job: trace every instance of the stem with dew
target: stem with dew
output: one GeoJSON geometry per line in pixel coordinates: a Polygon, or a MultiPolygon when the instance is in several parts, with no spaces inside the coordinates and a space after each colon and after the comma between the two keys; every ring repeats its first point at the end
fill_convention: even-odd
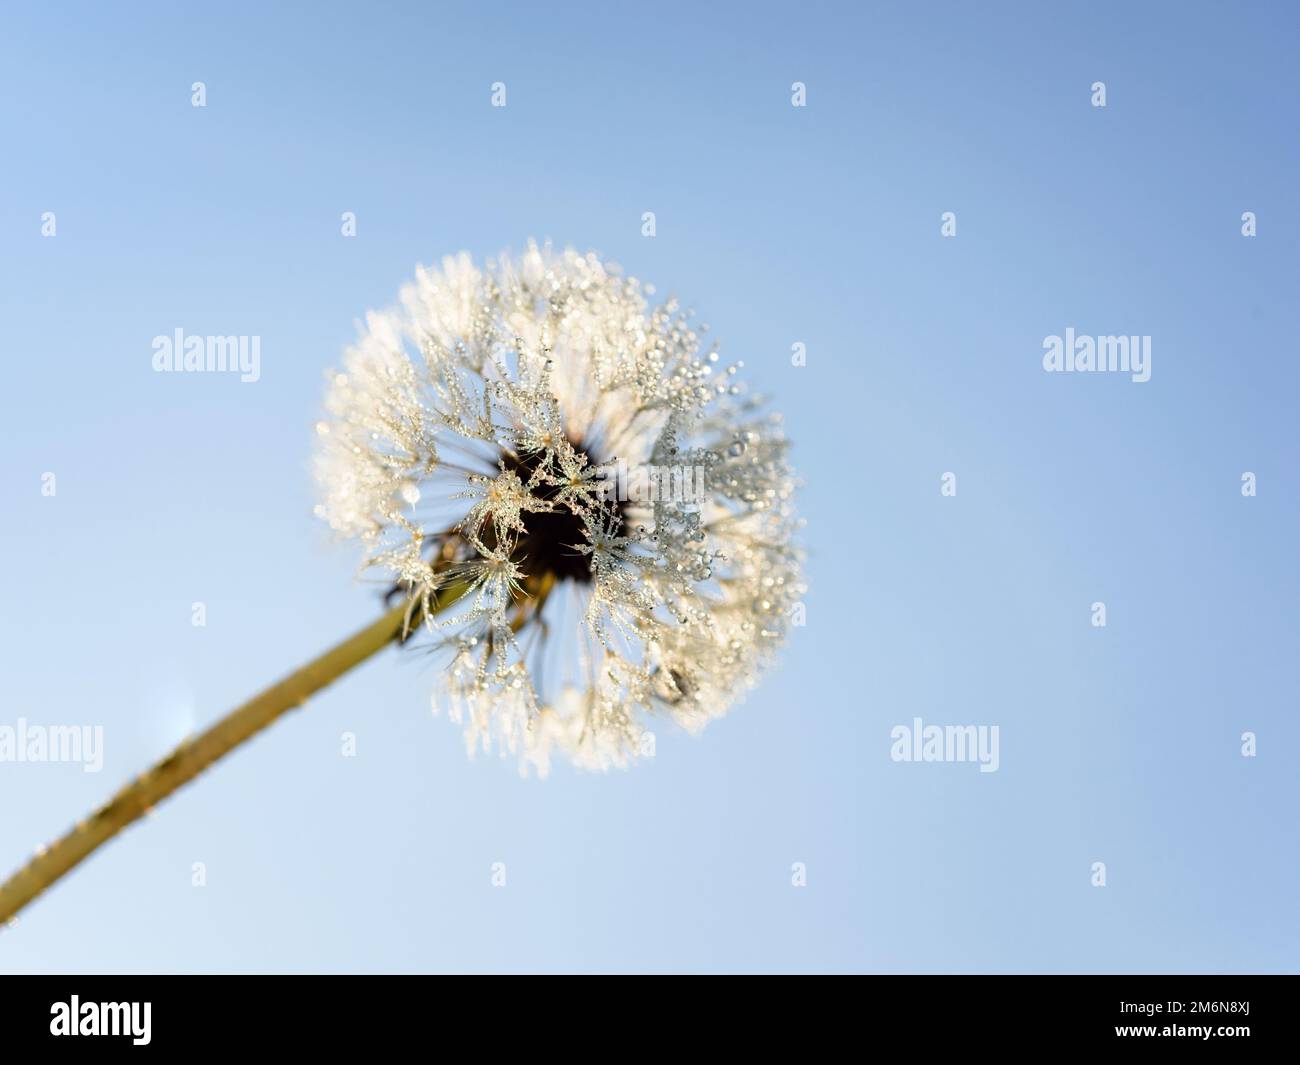
{"type": "MultiPolygon", "coordinates": [[[[278,719],[285,712],[303,705],[307,698],[394,641],[403,640],[420,621],[420,608],[405,600],[367,627],[362,629],[217,721],[198,736],[187,738],[167,756],[122,788],[113,798],[47,847],[41,848],[30,861],[0,886],[0,925],[5,922],[93,852],[203,770],[278,719]]],[[[467,588],[462,584],[443,589],[430,604],[430,613],[440,612],[462,596],[467,588]]]]}

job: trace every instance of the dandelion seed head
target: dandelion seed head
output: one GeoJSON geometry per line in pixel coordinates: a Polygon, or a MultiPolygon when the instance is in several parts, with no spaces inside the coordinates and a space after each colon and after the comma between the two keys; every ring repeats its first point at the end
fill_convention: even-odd
{"type": "Polygon", "coordinates": [[[553,755],[591,769],[626,765],[637,757],[645,731],[664,717],[693,732],[724,712],[762,671],[787,634],[790,609],[803,593],[793,501],[795,482],[780,421],[737,381],[739,363],[727,364],[673,299],[651,305],[652,289],[595,256],[530,244],[525,253],[476,266],[467,254],[445,258],[438,269],[420,267],[392,308],[367,315],[341,369],[327,375],[326,415],[317,425],[318,514],[340,534],[362,542],[366,562],[419,605],[434,648],[445,653],[432,704],[464,727],[469,752],[495,752],[546,773],[553,755]],[[649,499],[615,491],[615,468],[665,470],[693,478],[695,493],[650,493],[649,499]],[[427,609],[440,591],[464,593],[445,611],[427,609]]]}

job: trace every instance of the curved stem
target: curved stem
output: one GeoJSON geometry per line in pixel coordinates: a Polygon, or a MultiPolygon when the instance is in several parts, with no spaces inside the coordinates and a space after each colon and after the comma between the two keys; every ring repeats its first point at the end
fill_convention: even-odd
{"type": "MultiPolygon", "coordinates": [[[[122,788],[111,800],[77,824],[57,841],[40,851],[0,886],[0,925],[93,852],[203,770],[278,719],[282,714],[303,704],[307,698],[394,641],[404,639],[419,622],[419,608],[405,600],[372,623],[220,719],[198,736],[187,738],[167,756],[122,788]]],[[[431,612],[440,612],[458,599],[466,590],[463,585],[444,589],[430,605],[431,612]]]]}

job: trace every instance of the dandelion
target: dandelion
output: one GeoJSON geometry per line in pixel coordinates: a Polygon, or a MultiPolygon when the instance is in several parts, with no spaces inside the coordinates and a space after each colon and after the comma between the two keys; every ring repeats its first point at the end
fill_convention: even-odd
{"type": "Polygon", "coordinates": [[[432,704],[464,728],[469,751],[495,750],[544,776],[555,756],[587,769],[632,763],[654,721],[667,720],[694,732],[725,712],[768,664],[786,635],[791,609],[803,592],[794,534],[794,479],[779,418],[742,387],[737,373],[673,299],[651,306],[652,290],[595,256],[529,246],[522,256],[475,266],[467,254],[445,259],[438,270],[420,268],[394,307],[368,315],[340,370],[328,374],[324,417],[316,424],[319,517],[363,546],[363,568],[375,572],[388,588],[389,609],[382,617],[185,742],[0,885],[0,923],[162,799],[314,693],[390,643],[422,645],[441,658],[432,704]],[[648,500],[623,498],[611,469],[692,470],[690,498],[657,491],[648,500]]]}
{"type": "Polygon", "coordinates": [[[479,664],[441,673],[434,703],[461,707],[476,748],[498,748],[544,770],[553,753],[591,769],[630,763],[652,721],[664,717],[693,730],[721,714],[764,667],[785,634],[789,609],[803,590],[792,535],[794,480],[780,423],[741,388],[736,375],[673,300],[651,308],[642,285],[596,257],[532,246],[521,257],[475,266],[467,255],[445,259],[438,270],[420,270],[391,309],[369,316],[341,371],[328,376],[326,433],[320,436],[316,471],[323,498],[317,512],[337,530],[361,540],[367,563],[419,606],[433,649],[462,662],[470,646],[479,664]],[[615,499],[608,468],[616,463],[704,470],[701,498],[635,501],[615,499]],[[436,619],[424,605],[431,596],[468,580],[474,590],[436,619]],[[401,488],[416,484],[419,504],[403,504],[401,488]]]}

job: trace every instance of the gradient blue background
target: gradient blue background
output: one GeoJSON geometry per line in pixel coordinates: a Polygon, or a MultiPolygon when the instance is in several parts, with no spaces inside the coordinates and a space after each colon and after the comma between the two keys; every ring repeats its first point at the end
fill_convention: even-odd
{"type": "Polygon", "coordinates": [[[464,248],[481,257],[541,237],[596,250],[690,302],[786,413],[805,487],[809,619],[762,688],[697,740],[660,730],[657,758],[630,772],[521,781],[512,762],[467,759],[457,728],[430,715],[428,665],[391,652],[346,678],[115,841],[0,934],[0,970],[326,971],[487,970],[1295,971],[1300,956],[1296,680],[1300,451],[1297,447],[1297,10],[1293,4],[595,5],[7,5],[0,47],[0,309],[4,323],[0,466],[4,543],[0,722],[103,724],[106,768],[0,764],[0,865],[7,872],[177,741],[374,615],[374,593],[351,580],[357,556],[315,521],[308,467],[323,378],[368,308],[388,304],[416,265],[464,248]],[[1044,374],[1041,340],[1066,329],[1153,336],[1153,380],[1044,374]],[[151,372],[151,338],[175,330],[262,336],[262,381],[151,372]],[[1000,726],[1001,769],[893,763],[888,731],[910,719],[1000,726]],[[489,107],[491,82],[507,82],[508,108],[489,107]],[[957,212],[958,237],[940,238],[941,212],[957,212]],[[340,237],[341,212],[357,212],[358,237],[340,237]],[[1258,213],[1258,238],[1239,235],[1244,210],[1258,213]],[[1259,734],[1258,758],[1240,756],[1244,730],[1259,734]],[[942,472],[958,474],[958,497],[940,498],[942,472]],[[1107,862],[1108,887],[1090,886],[1091,862],[1107,862]],[[57,212],[58,237],[40,237],[43,211],[57,212]],[[641,212],[657,212],[658,236],[640,236],[641,212]],[[1108,604],[1107,628],[1090,626],[1092,601],[1108,604]],[[207,83],[208,107],[190,107],[193,81],[207,83]],[[190,887],[192,862],[206,862],[208,887],[190,887]],[[808,107],[790,107],[794,80],[807,83],[808,107]],[[190,626],[191,602],[207,603],[207,627],[190,626]],[[1258,474],[1258,498],[1239,494],[1245,470],[1258,474]],[[807,863],[808,887],[791,887],[791,863],[807,863]],[[357,734],[358,756],[340,757],[342,732],[357,734]],[[1106,109],[1088,104],[1095,80],[1108,88],[1106,109]]]}

